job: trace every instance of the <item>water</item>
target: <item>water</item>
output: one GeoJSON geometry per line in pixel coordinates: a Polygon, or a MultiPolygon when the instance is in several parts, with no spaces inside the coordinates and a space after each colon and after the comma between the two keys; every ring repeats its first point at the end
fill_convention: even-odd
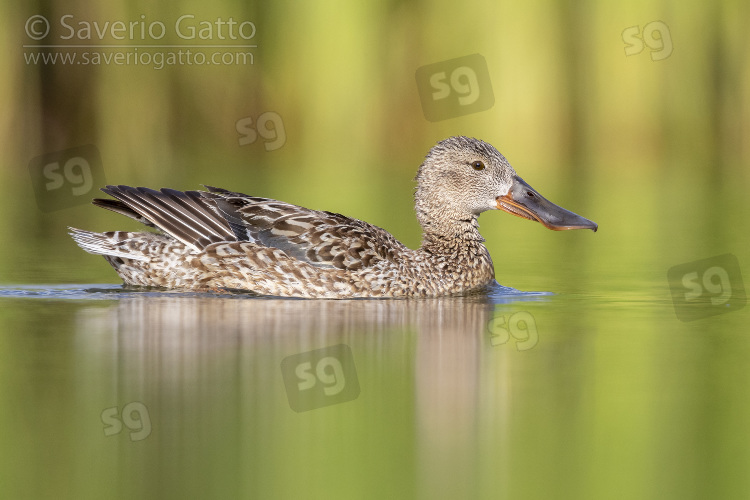
{"type": "Polygon", "coordinates": [[[523,294],[500,288],[470,297],[411,300],[299,300],[220,294],[125,290],[120,285],[7,285],[0,288],[0,447],[3,451],[2,498],[640,498],[739,498],[738,493],[750,491],[750,435],[746,432],[750,409],[747,310],[728,311],[687,322],[679,321],[666,279],[638,285],[639,293],[603,291],[523,294]]]}

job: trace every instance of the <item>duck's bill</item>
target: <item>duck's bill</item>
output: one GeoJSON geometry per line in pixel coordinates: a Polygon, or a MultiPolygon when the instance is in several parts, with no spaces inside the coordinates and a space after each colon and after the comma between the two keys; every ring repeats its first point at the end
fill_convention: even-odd
{"type": "Polygon", "coordinates": [[[507,194],[497,198],[497,208],[517,216],[539,222],[548,228],[554,230],[589,229],[595,231],[599,228],[596,223],[554,204],[546,199],[519,177],[515,176],[512,185],[507,194]]]}

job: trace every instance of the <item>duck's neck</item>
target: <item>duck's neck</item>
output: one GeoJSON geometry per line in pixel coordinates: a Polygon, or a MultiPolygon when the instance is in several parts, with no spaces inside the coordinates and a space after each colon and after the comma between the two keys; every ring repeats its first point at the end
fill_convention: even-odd
{"type": "Polygon", "coordinates": [[[454,255],[465,252],[474,253],[478,247],[484,248],[483,242],[485,241],[478,231],[477,216],[472,216],[467,219],[447,221],[443,220],[420,220],[423,230],[423,235],[421,249],[432,254],[441,255],[454,255]]]}
{"type": "Polygon", "coordinates": [[[437,199],[433,196],[418,191],[415,202],[415,210],[417,218],[423,230],[422,249],[434,254],[452,254],[463,248],[473,247],[477,245],[481,246],[484,241],[478,230],[479,225],[475,214],[453,207],[443,199],[437,199]]]}
{"type": "Polygon", "coordinates": [[[478,230],[479,225],[476,216],[472,214],[464,215],[446,213],[445,207],[424,211],[417,202],[417,216],[423,229],[422,245],[419,250],[430,262],[446,276],[451,277],[451,286],[466,290],[485,285],[494,279],[494,267],[488,249],[483,245],[484,240],[478,230]]]}

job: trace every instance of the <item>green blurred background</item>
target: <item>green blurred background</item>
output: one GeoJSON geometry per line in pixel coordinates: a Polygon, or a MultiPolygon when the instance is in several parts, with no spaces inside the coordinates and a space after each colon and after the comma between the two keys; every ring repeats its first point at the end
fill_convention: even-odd
{"type": "MultiPolygon", "coordinates": [[[[43,2],[0,5],[0,39],[6,49],[0,53],[0,176],[6,192],[0,200],[0,223],[14,241],[0,250],[0,282],[117,281],[107,265],[82,254],[65,235],[66,225],[105,230],[134,227],[128,221],[85,204],[44,214],[37,208],[28,166],[33,157],[92,143],[101,153],[106,182],[192,190],[205,183],[350,215],[387,228],[408,245],[417,246],[421,238],[412,210],[413,176],[425,153],[439,139],[458,134],[483,138],[503,152],[523,178],[548,198],[601,224],[599,234],[553,233],[516,218],[493,213],[479,219],[503,284],[529,289],[544,288],[545,265],[559,267],[583,251],[583,264],[591,274],[630,272],[646,263],[665,268],[694,258],[743,248],[727,248],[726,238],[747,232],[745,191],[749,183],[750,45],[746,36],[749,4],[728,0],[710,4],[695,2],[416,2],[324,3],[182,2],[160,5],[141,2],[43,2]],[[173,26],[179,15],[192,14],[196,21],[251,20],[256,26],[252,64],[166,66],[29,64],[27,44],[40,44],[24,32],[27,18],[42,14],[53,24],[46,42],[67,34],[58,20],[68,14],[68,24],[123,21],[164,22],[168,34],[158,43],[190,43],[175,36],[173,26]],[[433,123],[424,118],[415,80],[418,67],[477,53],[486,59],[495,100],[490,110],[433,123]],[[263,137],[242,146],[237,121],[257,118],[268,111],[281,118],[286,141],[267,152],[263,137]],[[641,33],[653,21],[661,21],[668,30],[647,36],[641,53],[626,56],[626,29],[641,33]],[[529,259],[540,272],[528,277],[509,263],[529,259]],[[661,38],[672,45],[668,58],[659,50],[661,38]]],[[[109,36],[98,41],[95,32],[91,44],[123,44],[109,36]]],[[[213,38],[202,43],[239,43],[213,38]]]]}
{"type": "MultiPolygon", "coordinates": [[[[353,216],[386,228],[411,248],[420,245],[420,231],[413,214],[413,175],[431,145],[450,135],[470,135],[495,144],[526,181],[549,199],[599,223],[599,232],[556,232],[503,213],[486,213],[479,219],[502,285],[557,293],[533,302],[494,303],[468,300],[328,302],[153,298],[145,294],[116,301],[2,299],[0,308],[0,434],[5,452],[4,481],[21,491],[99,498],[114,480],[122,497],[210,492],[225,497],[240,492],[347,498],[362,490],[372,497],[458,498],[463,494],[491,498],[498,491],[510,498],[747,498],[750,438],[748,309],[684,324],[675,317],[666,273],[670,267],[726,253],[734,254],[748,277],[750,157],[750,5],[746,2],[581,2],[546,0],[528,2],[217,2],[37,2],[0,4],[0,176],[1,284],[119,283],[109,264],[78,249],[65,233],[67,225],[96,230],[136,228],[135,222],[89,205],[87,193],[75,207],[43,212],[37,202],[30,165],[34,158],[90,143],[99,150],[107,183],[194,189],[205,183],[353,216]],[[48,37],[60,39],[59,17],[70,14],[73,22],[161,21],[170,33],[159,43],[184,45],[171,28],[179,15],[253,21],[253,64],[165,66],[29,64],[29,54],[42,53],[24,31],[31,16],[43,15],[57,25],[48,37]],[[355,402],[297,415],[288,408],[277,368],[281,358],[337,342],[352,346],[363,392],[355,402]],[[480,53],[487,63],[495,104],[488,110],[435,122],[425,119],[415,76],[420,67],[480,53]],[[125,436],[103,437],[99,415],[103,409],[142,399],[152,413],[155,434],[140,447],[125,436]],[[484,326],[492,315],[531,312],[539,329],[539,346],[527,352],[490,346],[484,326]],[[262,116],[275,118],[278,143],[241,134],[262,116]]],[[[126,43],[107,36],[93,45],[126,43]]],[[[207,44],[237,43],[213,38],[207,44]]]]}

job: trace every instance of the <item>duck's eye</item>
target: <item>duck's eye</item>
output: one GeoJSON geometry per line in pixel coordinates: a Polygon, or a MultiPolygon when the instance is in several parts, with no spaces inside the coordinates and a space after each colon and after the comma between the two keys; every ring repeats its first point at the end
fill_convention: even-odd
{"type": "Polygon", "coordinates": [[[474,161],[472,164],[472,166],[475,170],[479,171],[484,169],[485,167],[484,163],[481,161],[474,161]]]}

